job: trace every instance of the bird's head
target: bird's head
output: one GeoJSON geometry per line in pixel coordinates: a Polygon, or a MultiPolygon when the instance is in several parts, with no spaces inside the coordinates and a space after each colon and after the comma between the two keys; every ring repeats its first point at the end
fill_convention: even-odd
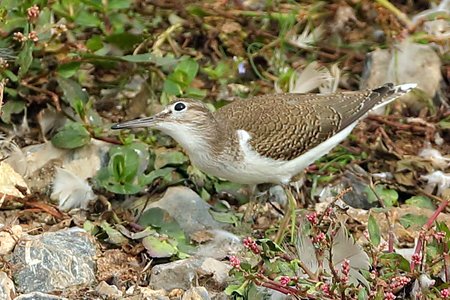
{"type": "Polygon", "coordinates": [[[200,150],[204,150],[207,142],[215,136],[218,127],[213,115],[209,109],[202,102],[190,99],[177,99],[168,105],[160,112],[152,116],[133,120],[113,125],[111,129],[117,129],[140,128],[146,127],[159,130],[175,139],[179,143],[190,153],[200,150]]]}
{"type": "Polygon", "coordinates": [[[169,134],[173,131],[179,130],[183,130],[183,128],[196,127],[200,128],[206,125],[212,117],[212,114],[208,108],[202,102],[190,99],[175,99],[160,112],[152,116],[128,121],[113,125],[111,129],[119,129],[138,128],[149,127],[147,128],[157,129],[169,134]]]}

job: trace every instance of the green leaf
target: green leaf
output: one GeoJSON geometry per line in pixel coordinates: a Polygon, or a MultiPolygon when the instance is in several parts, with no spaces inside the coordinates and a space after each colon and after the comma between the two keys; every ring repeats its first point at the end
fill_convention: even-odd
{"type": "Polygon", "coordinates": [[[170,95],[178,96],[182,95],[182,87],[177,83],[173,81],[169,78],[167,78],[164,82],[163,91],[166,93],[170,95]]]}
{"type": "Polygon", "coordinates": [[[98,234],[99,230],[98,226],[97,226],[92,222],[88,220],[86,220],[83,225],[83,229],[93,236],[96,236],[94,235],[98,234]]]}
{"type": "Polygon", "coordinates": [[[142,190],[147,183],[141,178],[145,176],[144,171],[146,170],[148,163],[148,150],[146,145],[142,143],[134,143],[123,146],[117,146],[112,148],[109,152],[110,159],[107,166],[99,170],[96,176],[96,179],[99,185],[114,193],[121,194],[134,194],[142,190]]]}
{"type": "Polygon", "coordinates": [[[158,229],[158,232],[169,236],[181,242],[181,241],[186,240],[185,234],[178,222],[166,211],[158,207],[153,207],[145,211],[140,218],[138,223],[144,227],[151,226],[158,229]]]}
{"type": "Polygon", "coordinates": [[[3,75],[5,76],[13,82],[17,82],[18,81],[18,77],[10,70],[9,69],[5,69],[4,71],[3,69],[3,75]]]}
{"type": "MultiPolygon", "coordinates": [[[[105,38],[105,42],[111,43],[112,44],[118,47],[123,50],[128,51],[134,50],[135,46],[143,41],[143,36],[141,35],[137,35],[126,32],[121,32],[123,33],[118,33],[112,34],[106,37],[105,38]]],[[[147,61],[153,56],[149,53],[145,53],[147,54],[128,55],[123,57],[135,57],[141,55],[149,56],[149,59],[147,61]]],[[[140,62],[144,62],[146,61],[142,61],[140,62]]]]}
{"type": "Polygon", "coordinates": [[[9,124],[11,121],[11,115],[20,113],[26,108],[26,104],[24,101],[14,100],[9,100],[2,106],[1,111],[1,119],[4,123],[9,124]]]}
{"type": "Polygon", "coordinates": [[[69,78],[76,74],[76,73],[79,69],[81,64],[80,62],[73,61],[75,62],[71,62],[64,64],[62,64],[58,66],[57,71],[59,75],[65,78],[69,78]]]}
{"type": "Polygon", "coordinates": [[[391,207],[397,204],[398,199],[398,195],[397,191],[385,188],[383,185],[378,185],[374,187],[374,192],[368,185],[364,190],[364,191],[367,195],[368,201],[370,203],[374,203],[378,202],[378,197],[383,201],[385,206],[387,207],[391,207]]]}
{"type": "Polygon", "coordinates": [[[33,58],[32,54],[34,47],[34,43],[29,40],[24,43],[24,47],[18,55],[16,63],[20,66],[18,74],[18,77],[21,78],[28,72],[29,68],[31,65],[33,58]]]}
{"type": "Polygon", "coordinates": [[[407,228],[411,227],[415,229],[419,229],[426,223],[428,219],[426,216],[422,215],[408,214],[406,214],[399,219],[401,220],[399,220],[403,227],[407,228]]]}
{"type": "Polygon", "coordinates": [[[209,15],[204,9],[203,7],[197,5],[191,4],[186,7],[186,11],[188,11],[191,15],[201,17],[201,18],[209,15]]]}
{"type": "Polygon", "coordinates": [[[111,10],[125,9],[129,8],[132,2],[128,0],[110,0],[106,3],[108,3],[108,9],[111,10]]]}
{"type": "Polygon", "coordinates": [[[381,265],[385,265],[390,267],[392,269],[400,269],[406,272],[409,272],[410,265],[408,261],[401,255],[397,253],[391,252],[393,253],[382,253],[380,257],[380,259],[382,263],[381,265]]]}
{"type": "Polygon", "coordinates": [[[160,169],[166,166],[178,166],[182,165],[188,161],[188,157],[181,152],[167,149],[158,149],[155,153],[156,155],[154,164],[154,168],[156,169],[160,169]]]}
{"type": "Polygon", "coordinates": [[[250,282],[249,280],[245,280],[241,285],[230,285],[224,290],[225,294],[230,296],[232,295],[236,295],[236,294],[243,297],[246,293],[246,291],[248,287],[250,282]]]}
{"type": "Polygon", "coordinates": [[[108,222],[104,221],[103,221],[100,226],[108,236],[106,240],[106,242],[117,245],[123,245],[128,243],[128,239],[124,236],[117,230],[111,226],[108,222]]]}
{"type": "Polygon", "coordinates": [[[405,201],[406,204],[417,207],[422,208],[433,210],[435,209],[435,206],[431,200],[431,199],[425,196],[417,195],[419,196],[414,196],[405,201]]]}
{"type": "MultiPolygon", "coordinates": [[[[71,0],[73,1],[67,1],[72,4],[77,4],[80,2],[81,2],[87,5],[91,8],[95,10],[102,11],[104,6],[102,0],[87,0],[75,1],[71,0]],[[74,1],[73,2],[73,3],[70,2],[74,1]]],[[[84,6],[83,8],[85,8],[84,6]]]]}
{"type": "Polygon", "coordinates": [[[86,43],[86,47],[93,52],[94,52],[102,48],[103,48],[103,42],[100,36],[98,35],[93,35],[86,43]]]}
{"type": "Polygon", "coordinates": [[[202,99],[207,96],[205,95],[207,94],[205,90],[198,89],[193,87],[188,87],[187,89],[186,87],[185,96],[187,97],[201,99],[202,99]]]}
{"type": "Polygon", "coordinates": [[[368,227],[369,235],[370,239],[374,246],[378,246],[379,245],[381,240],[381,236],[380,229],[377,223],[377,222],[373,216],[374,215],[370,215],[369,218],[368,223],[368,227]]]}
{"type": "Polygon", "coordinates": [[[97,18],[97,13],[93,12],[89,12],[85,10],[81,10],[78,14],[75,19],[74,22],[79,25],[89,27],[99,27],[102,23],[98,17],[97,18]]]}
{"type": "MultiPolygon", "coordinates": [[[[1,23],[1,27],[3,32],[7,32],[8,33],[14,30],[16,30],[21,28],[25,28],[25,26],[28,26],[27,18],[23,17],[22,13],[20,16],[8,18],[6,21],[1,23]]],[[[3,5],[4,0],[0,3],[3,5]]]]}
{"type": "Polygon", "coordinates": [[[358,296],[358,300],[366,300],[368,299],[368,295],[366,289],[362,287],[359,289],[358,296]]]}
{"type": "Polygon", "coordinates": [[[154,170],[148,174],[147,175],[143,174],[144,175],[139,176],[138,181],[139,185],[143,185],[141,186],[147,185],[151,183],[155,180],[159,178],[163,178],[163,182],[172,183],[174,183],[174,178],[173,173],[174,175],[176,169],[174,168],[166,167],[168,168],[165,168],[154,170]]]}
{"type": "Polygon", "coordinates": [[[189,85],[197,75],[199,69],[199,65],[194,59],[190,58],[180,62],[177,66],[174,71],[174,73],[182,72],[185,76],[184,80],[182,81],[187,85],[189,85]]]}
{"type": "Polygon", "coordinates": [[[212,210],[210,210],[210,213],[213,218],[217,221],[223,223],[232,224],[236,226],[238,226],[239,222],[239,217],[237,217],[234,213],[230,212],[219,212],[212,210]]]}
{"type": "Polygon", "coordinates": [[[443,120],[438,123],[438,124],[441,129],[448,129],[446,130],[450,129],[450,121],[445,121],[443,120]]]}
{"type": "Polygon", "coordinates": [[[143,54],[131,55],[121,56],[120,58],[125,61],[138,63],[140,62],[145,63],[152,62],[153,56],[153,55],[149,53],[147,53],[143,54]]]}
{"type": "Polygon", "coordinates": [[[79,83],[71,79],[67,79],[60,76],[58,76],[57,81],[64,94],[64,98],[63,99],[75,109],[76,105],[76,102],[81,100],[83,103],[87,103],[88,99],[88,95],[86,91],[83,90],[79,83]]]}
{"type": "Polygon", "coordinates": [[[83,125],[79,123],[73,122],[69,122],[56,133],[51,140],[52,144],[56,147],[64,149],[73,149],[81,147],[89,143],[91,138],[89,133],[83,125]]]}
{"type": "Polygon", "coordinates": [[[153,236],[146,236],[142,241],[142,243],[145,248],[150,256],[154,258],[166,258],[171,257],[177,253],[177,248],[169,243],[166,239],[153,236]]]}

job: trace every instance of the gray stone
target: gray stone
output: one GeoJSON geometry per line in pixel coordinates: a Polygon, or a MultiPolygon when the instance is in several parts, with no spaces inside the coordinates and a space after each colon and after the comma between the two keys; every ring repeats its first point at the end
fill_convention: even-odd
{"type": "Polygon", "coordinates": [[[222,287],[226,284],[228,277],[228,273],[231,267],[223,262],[210,258],[200,258],[192,257],[192,258],[159,265],[153,267],[149,285],[154,289],[163,289],[167,291],[170,291],[174,289],[180,289],[187,290],[193,286],[203,278],[208,278],[207,283],[215,287],[222,287]]]}
{"type": "Polygon", "coordinates": [[[12,300],[15,294],[15,290],[13,281],[11,280],[5,272],[0,271],[0,300],[12,300]]]}
{"type": "MultiPolygon", "coordinates": [[[[440,95],[440,86],[442,79],[440,58],[431,46],[427,45],[414,43],[408,40],[406,40],[401,43],[392,47],[392,50],[386,49],[378,49],[368,54],[367,56],[360,88],[362,89],[378,87],[387,82],[393,82],[397,84],[406,83],[418,83],[417,88],[421,90],[426,96],[432,99],[438,96],[440,101],[445,101],[440,95]]],[[[413,92],[401,97],[401,101],[405,102],[413,108],[420,108],[420,104],[418,100],[420,97],[415,96],[413,92]]]]}
{"type": "Polygon", "coordinates": [[[149,287],[138,287],[140,293],[143,298],[143,299],[156,300],[167,300],[171,299],[166,295],[168,294],[165,290],[161,289],[157,290],[152,289],[149,287]]]}
{"type": "Polygon", "coordinates": [[[179,186],[177,187],[171,187],[167,190],[162,199],[149,205],[148,208],[158,207],[168,212],[178,223],[188,235],[198,231],[210,229],[217,229],[222,227],[221,223],[214,220],[209,212],[210,206],[192,190],[186,187],[179,186]]]}
{"type": "Polygon", "coordinates": [[[18,291],[24,293],[39,291],[40,292],[48,292],[62,290],[75,285],[88,285],[95,281],[94,265],[95,267],[94,257],[96,253],[96,249],[90,238],[90,235],[80,228],[71,228],[54,232],[49,232],[39,235],[22,237],[16,246],[13,253],[10,262],[14,271],[14,279],[18,291]]]}
{"type": "Polygon", "coordinates": [[[210,230],[212,240],[197,246],[195,253],[196,256],[207,257],[211,257],[219,260],[224,258],[230,255],[234,255],[244,248],[239,237],[227,231],[223,230],[210,230]]]}
{"type": "Polygon", "coordinates": [[[21,295],[20,296],[15,298],[15,300],[68,300],[68,298],[61,297],[53,295],[40,292],[34,292],[30,293],[21,295]]]}
{"type": "Polygon", "coordinates": [[[209,300],[211,299],[209,295],[207,290],[203,287],[192,287],[183,294],[182,300],[209,300]]]}
{"type": "Polygon", "coordinates": [[[217,293],[210,293],[211,295],[211,299],[214,300],[226,300],[230,299],[230,295],[229,297],[225,292],[221,292],[217,293]]]}

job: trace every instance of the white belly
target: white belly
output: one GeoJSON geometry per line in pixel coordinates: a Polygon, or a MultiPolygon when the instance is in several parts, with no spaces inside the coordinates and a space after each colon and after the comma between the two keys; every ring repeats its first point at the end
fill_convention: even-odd
{"type": "Polygon", "coordinates": [[[238,162],[230,160],[225,157],[220,161],[212,161],[205,157],[198,159],[198,154],[192,153],[190,156],[192,161],[198,168],[207,173],[234,182],[251,185],[265,183],[288,184],[293,176],[297,175],[316,160],[326,154],[347,137],[356,125],[356,122],[336,135],[300,156],[290,161],[284,161],[276,160],[262,156],[252,149],[248,142],[251,138],[250,134],[244,130],[238,130],[238,134],[240,142],[240,146],[243,156],[243,161],[238,162]]]}

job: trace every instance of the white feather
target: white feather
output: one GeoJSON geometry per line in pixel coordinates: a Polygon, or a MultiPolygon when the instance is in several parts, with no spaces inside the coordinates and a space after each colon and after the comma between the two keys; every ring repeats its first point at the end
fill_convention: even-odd
{"type": "Polygon", "coordinates": [[[65,169],[57,168],[57,170],[53,184],[53,191],[50,197],[54,200],[58,201],[60,209],[66,211],[73,208],[87,208],[89,202],[95,199],[95,195],[87,181],[82,179],[76,175],[65,169]]]}

